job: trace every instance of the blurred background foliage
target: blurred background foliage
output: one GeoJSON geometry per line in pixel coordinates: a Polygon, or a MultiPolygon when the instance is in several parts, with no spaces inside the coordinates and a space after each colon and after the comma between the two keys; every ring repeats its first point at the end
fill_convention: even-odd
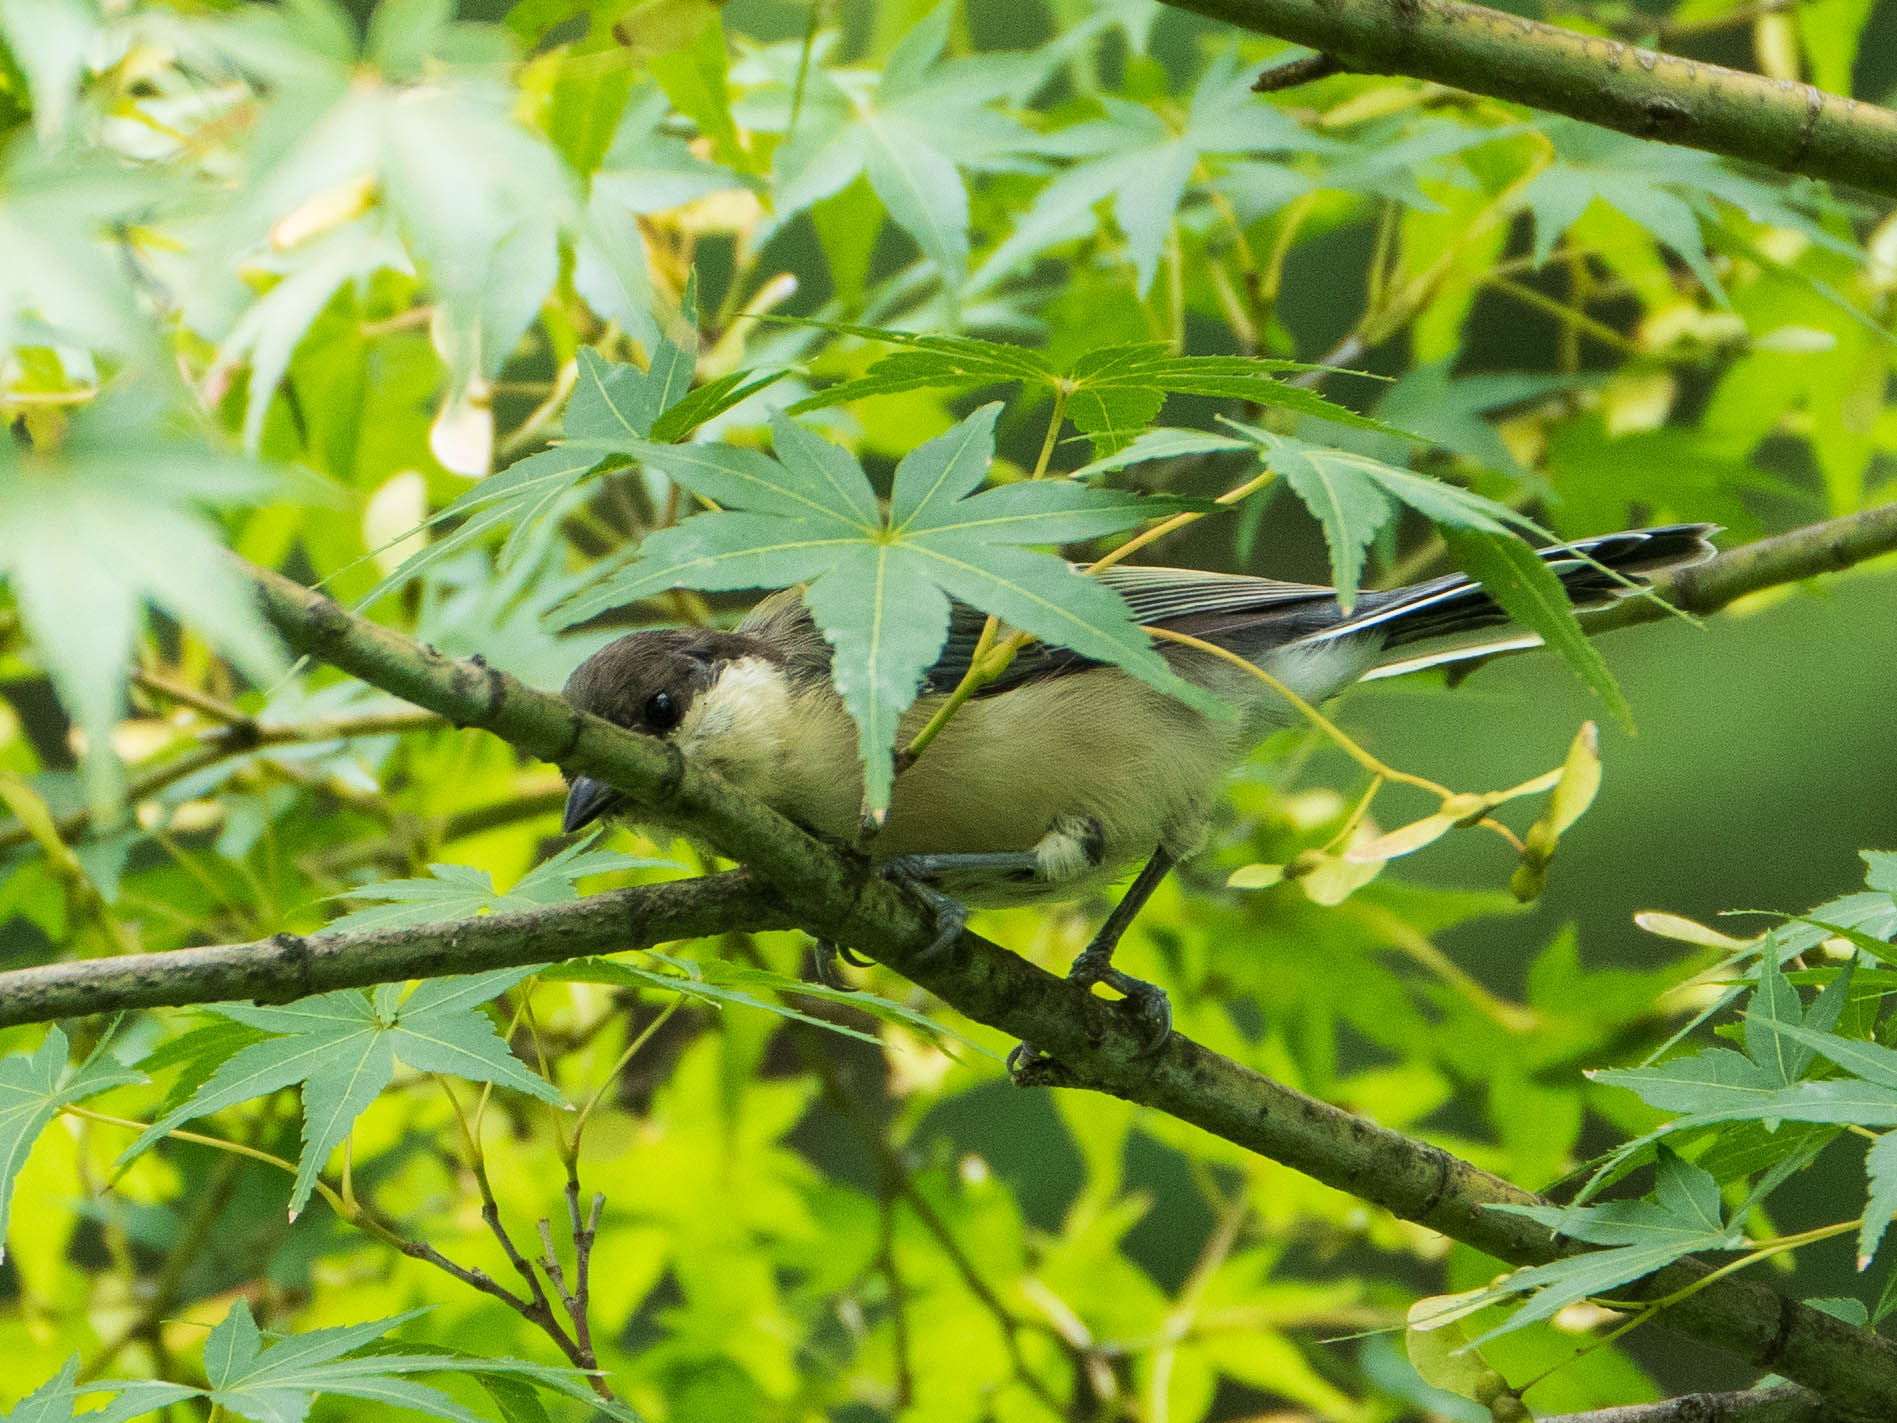
{"type": "MultiPolygon", "coordinates": [[[[592,565],[677,515],[677,490],[631,468],[481,517],[482,480],[557,434],[585,348],[643,365],[696,273],[699,381],[778,377],[711,418],[706,434],[753,444],[769,412],[864,371],[889,348],[768,313],[1017,340],[1065,361],[1115,341],[1351,365],[1325,392],[1432,441],[1426,448],[1204,397],[1171,396],[1163,423],[1206,428],[1227,414],[1421,468],[1579,535],[1669,519],[1715,520],[1738,542],[1891,499],[1897,227],[1877,204],[1405,79],[1341,75],[1267,98],[1246,92],[1258,67],[1294,52],[1141,0],[836,4],[638,0],[356,6],[0,0],[0,328],[10,440],[0,459],[0,967],[322,928],[363,888],[442,872],[454,891],[381,890],[354,906],[436,897],[466,914],[558,850],[558,775],[316,668],[289,677],[216,549],[284,569],[432,642],[548,686],[627,624],[731,615],[742,599],[676,594],[562,634],[542,618],[592,565]]],[[[676,960],[749,1000],[641,979],[515,983],[495,1019],[523,1060],[590,1113],[578,1173],[607,1197],[592,1258],[592,1340],[620,1398],[653,1419],[1481,1419],[1484,1410],[1426,1385],[1404,1357],[1402,1319],[1417,1295],[1482,1285],[1497,1264],[1173,1122],[1097,1096],[1011,1089],[979,1025],[937,1035],[913,989],[879,969],[862,980],[904,1012],[789,996],[810,944],[786,933],[679,946],[676,960]]],[[[1857,887],[1859,847],[1893,846],[1891,570],[1874,566],[1807,590],[1772,590],[1703,629],[1672,620],[1606,643],[1641,733],[1603,732],[1604,787],[1527,910],[1505,893],[1513,857],[1489,837],[1451,835],[1332,906],[1291,885],[1235,893],[1226,874],[1327,842],[1362,791],[1363,774],[1313,734],[1283,733],[1239,778],[1214,853],[1174,878],[1126,941],[1125,968],[1168,987],[1183,1031],[1301,1087],[1540,1190],[1658,1116],[1581,1069],[1637,1062],[1688,1016],[1670,989],[1711,955],[1635,929],[1634,911],[1799,910],[1857,887]]],[[[260,1034],[215,1015],[167,1011],[113,1024],[108,1058],[150,1070],[41,1134],[16,1178],[0,1282],[0,1399],[25,1393],[77,1353],[80,1377],[201,1381],[206,1333],[241,1301],[267,1332],[356,1324],[425,1306],[402,1339],[558,1364],[544,1334],[488,1296],[346,1223],[321,1193],[291,1221],[282,1169],[176,1139],[120,1168],[134,1126],[162,1117],[260,1034]]],[[[1553,764],[1598,703],[1549,656],[1502,659],[1452,689],[1418,678],[1353,694],[1341,719],[1389,762],[1464,787],[1511,785],[1553,764]]],[[[1877,100],[1897,90],[1897,5],[1828,0],[1787,8],[1688,0],[1677,7],[1525,5],[1524,13],[1877,100]]],[[[510,1281],[458,1121],[480,1089],[398,1068],[324,1177],[446,1255],[510,1281]]],[[[1747,1381],[1731,1362],[1650,1331],[1587,1349],[1601,1316],[1582,1307],[1494,1342],[1487,1357],[1547,1412],[1747,1381]]],[[[561,1205],[570,1117],[513,1090],[503,1084],[473,1121],[495,1209],[522,1242],[561,1205]]],[[[1295,499],[1276,494],[1158,545],[1162,561],[1323,580],[1331,565],[1320,529],[1295,499]]],[[[809,417],[880,478],[983,397],[927,387],[852,400],[809,417]]],[[[615,848],[516,891],[541,901],[699,866],[690,848],[618,833],[615,848]]],[[[290,1088],[219,1110],[193,1128],[294,1163],[302,1117],[290,1088]]],[[[985,915],[983,932],[1051,967],[1083,946],[1100,904],[985,915]]],[[[1862,1154],[1836,1146],[1771,1222],[1787,1232],[1851,1214],[1862,1154]]],[[[1878,1299],[1842,1240],[1773,1262],[1788,1293],[1878,1299]]],[[[1411,515],[1370,544],[1373,582],[1436,571],[1442,543],[1411,515]]],[[[1002,414],[998,479],[1035,465],[1048,402],[1028,392],[1002,414]]],[[[1242,477],[1212,457],[1136,467],[1130,486],[1214,495],[1242,477]]],[[[488,1417],[587,1416],[584,1403],[444,1384],[488,1417]]],[[[325,1396],[311,1417],[381,1417],[393,1403],[325,1396]]],[[[1053,467],[1078,468],[1096,447],[1069,429],[1053,467]]],[[[44,1028],[0,1032],[7,1053],[40,1049],[44,1028]]],[[[71,1024],[84,1051],[108,1025],[71,1024]]]]}

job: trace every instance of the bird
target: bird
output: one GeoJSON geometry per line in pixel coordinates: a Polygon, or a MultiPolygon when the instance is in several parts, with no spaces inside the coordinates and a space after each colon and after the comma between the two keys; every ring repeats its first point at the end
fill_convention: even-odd
{"type": "MultiPolygon", "coordinates": [[[[832,682],[831,648],[795,587],[767,595],[733,629],[663,628],[635,631],[606,645],[575,668],[563,691],[570,704],[623,727],[670,741],[691,764],[710,769],[822,839],[862,847],[874,868],[915,886],[936,909],[941,947],[958,937],[969,909],[1078,899],[1136,872],[1130,886],[1068,972],[1073,982],[1117,990],[1145,1025],[1149,1051],[1170,1035],[1171,1010],[1164,990],[1112,967],[1117,942],[1170,869],[1202,848],[1225,780],[1256,744],[1298,715],[1284,697],[1231,661],[1172,640],[1154,643],[1173,671],[1222,699],[1237,715],[1210,716],[1118,668],[1053,645],[1029,642],[1000,677],[979,689],[896,779],[886,818],[865,841],[864,782],[856,725],[832,682]]],[[[1332,587],[1237,574],[1121,563],[1095,572],[1137,623],[1186,634],[1259,666],[1310,704],[1325,701],[1356,683],[1540,643],[1510,619],[1480,583],[1459,573],[1357,596],[1347,608],[1332,587]]],[[[1580,613],[1640,591],[1651,575],[1711,558],[1717,525],[1685,522],[1587,538],[1536,550],[1580,613]]],[[[955,604],[946,642],[899,727],[897,745],[906,745],[965,677],[988,620],[976,608],[955,604]]],[[[571,776],[562,829],[570,834],[604,817],[640,816],[624,795],[590,776],[571,776]]],[[[1023,1044],[1016,1067],[1036,1056],[1023,1044]]]]}

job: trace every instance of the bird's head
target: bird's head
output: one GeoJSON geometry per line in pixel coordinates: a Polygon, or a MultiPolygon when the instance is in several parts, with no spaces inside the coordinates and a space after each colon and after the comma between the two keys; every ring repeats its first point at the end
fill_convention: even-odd
{"type": "MultiPolygon", "coordinates": [[[[756,638],[740,634],[694,629],[664,629],[636,632],[614,641],[580,664],[562,689],[569,704],[627,729],[676,742],[688,755],[716,749],[731,731],[732,707],[742,688],[774,678],[779,659],[769,645],[756,638]]],[[[562,829],[570,833],[624,808],[623,794],[590,776],[571,776],[562,829]]]]}

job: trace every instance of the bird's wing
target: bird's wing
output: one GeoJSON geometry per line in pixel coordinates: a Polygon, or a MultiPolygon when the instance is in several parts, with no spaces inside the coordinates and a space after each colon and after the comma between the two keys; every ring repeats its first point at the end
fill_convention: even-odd
{"type": "MultiPolygon", "coordinates": [[[[1190,632],[1222,641],[1226,625],[1235,618],[1249,623],[1246,614],[1328,609],[1311,622],[1315,628],[1335,619],[1334,590],[1328,587],[1206,571],[1149,566],[1116,565],[1093,576],[1122,598],[1135,622],[1172,624],[1190,632]]],[[[953,607],[949,637],[925,681],[926,691],[940,694],[952,691],[966,673],[987,618],[976,610],[958,602],[953,607]]],[[[1023,647],[1002,677],[984,686],[977,695],[996,694],[1029,680],[1076,672],[1100,664],[1075,652],[1035,642],[1023,647]]]]}
{"type": "Polygon", "coordinates": [[[1093,576],[1121,596],[1138,622],[1151,623],[1210,614],[1265,611],[1334,600],[1336,590],[1325,586],[1287,582],[1252,576],[1152,566],[1115,565],[1093,576]]]}

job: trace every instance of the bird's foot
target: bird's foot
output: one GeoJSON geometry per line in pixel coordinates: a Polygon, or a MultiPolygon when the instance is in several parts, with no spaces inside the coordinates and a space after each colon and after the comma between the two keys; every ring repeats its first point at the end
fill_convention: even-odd
{"type": "Polygon", "coordinates": [[[1134,977],[1111,967],[1111,948],[1100,949],[1089,946],[1075,961],[1068,974],[1070,980],[1089,987],[1097,983],[1104,984],[1122,995],[1129,1010],[1137,1016],[1147,1029],[1146,1041],[1142,1044],[1138,1056],[1149,1056],[1162,1047],[1172,1030],[1172,1012],[1167,994],[1157,985],[1134,977]]]}
{"type": "Polygon", "coordinates": [[[934,914],[937,932],[935,938],[917,956],[923,962],[934,960],[947,951],[960,937],[969,917],[969,910],[961,902],[928,882],[946,867],[941,863],[950,856],[908,855],[893,858],[877,865],[877,872],[908,887],[929,905],[934,914]]]}
{"type": "MultiPolygon", "coordinates": [[[[1146,1030],[1146,1037],[1136,1056],[1144,1059],[1162,1048],[1172,1031],[1172,1015],[1169,999],[1163,989],[1111,967],[1112,946],[1090,946],[1075,959],[1066,978],[1070,981],[1090,989],[1094,984],[1104,984],[1122,994],[1127,1010],[1137,1017],[1146,1030]]],[[[1050,1060],[1032,1043],[1021,1042],[1010,1053],[1005,1063],[1016,1082],[1039,1082],[1042,1069],[1050,1060]]]]}
{"type": "Polygon", "coordinates": [[[874,961],[862,957],[847,947],[830,940],[817,939],[813,951],[813,977],[823,986],[840,991],[855,991],[855,987],[844,979],[839,964],[845,964],[859,968],[871,968],[874,961]]]}

